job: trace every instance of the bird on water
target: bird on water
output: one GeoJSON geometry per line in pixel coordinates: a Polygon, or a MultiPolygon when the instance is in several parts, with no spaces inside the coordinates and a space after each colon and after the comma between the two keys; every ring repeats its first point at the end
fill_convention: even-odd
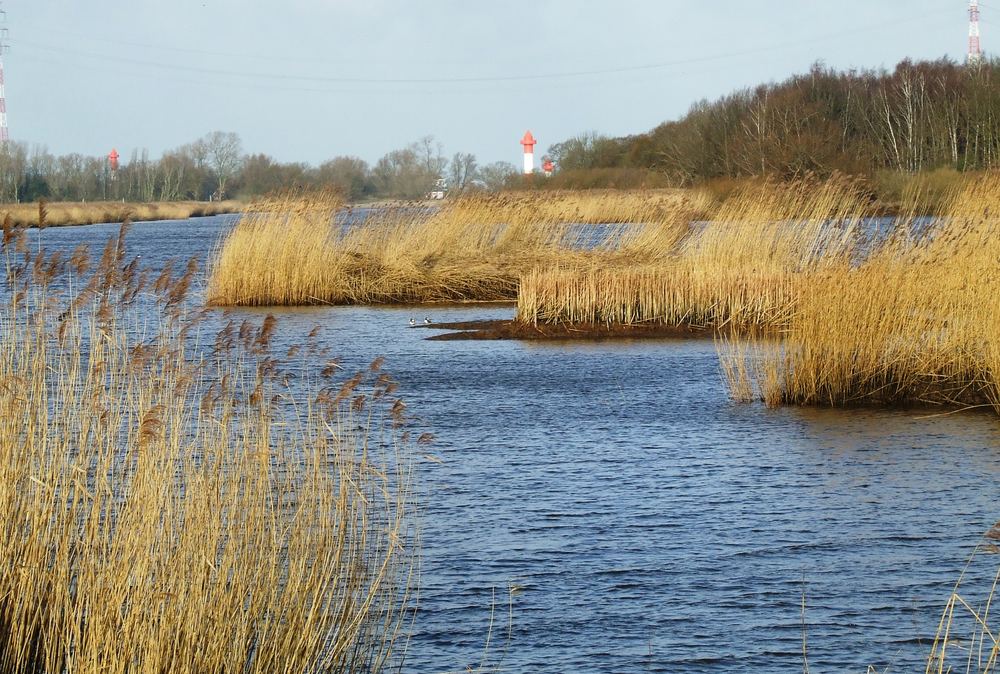
{"type": "Polygon", "coordinates": [[[433,322],[429,317],[425,317],[424,322],[424,324],[430,324],[433,322]]]}
{"type": "Polygon", "coordinates": [[[414,327],[416,323],[414,318],[410,318],[409,320],[409,324],[412,328],[413,325],[414,327]]]}

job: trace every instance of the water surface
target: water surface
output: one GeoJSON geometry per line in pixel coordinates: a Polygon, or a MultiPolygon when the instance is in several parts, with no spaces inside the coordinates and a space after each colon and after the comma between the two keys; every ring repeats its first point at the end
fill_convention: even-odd
{"type": "MultiPolygon", "coordinates": [[[[317,307],[282,310],[236,309],[236,317],[279,316],[278,345],[295,343],[319,323],[322,341],[352,369],[383,355],[419,425],[437,436],[419,467],[423,553],[420,605],[404,670],[416,672],[460,671],[480,663],[485,641],[491,637],[490,663],[501,657],[507,672],[788,672],[802,669],[803,615],[812,671],[864,671],[869,664],[892,671],[920,671],[945,602],[977,539],[996,519],[1000,425],[991,414],[960,414],[930,418],[923,412],[768,408],[729,402],[711,340],[576,343],[427,342],[428,330],[408,328],[409,318],[439,322],[512,316],[512,308],[405,308],[317,307]],[[511,640],[507,643],[508,587],[515,586],[511,640]],[[492,604],[497,609],[492,634],[489,625],[492,604]]],[[[233,218],[227,216],[133,225],[128,250],[155,268],[169,258],[206,257],[233,218]]],[[[82,241],[101,247],[117,225],[43,230],[44,245],[69,249],[82,241]]],[[[995,568],[972,568],[971,588],[995,568]]]]}

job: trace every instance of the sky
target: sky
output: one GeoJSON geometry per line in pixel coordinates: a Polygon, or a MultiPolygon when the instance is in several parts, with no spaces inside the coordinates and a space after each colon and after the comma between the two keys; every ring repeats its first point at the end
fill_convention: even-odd
{"type": "MultiPolygon", "coordinates": [[[[806,71],[816,60],[837,68],[890,68],[903,59],[965,58],[968,26],[967,0],[307,0],[2,0],[10,48],[3,56],[10,138],[47,147],[50,152],[106,155],[114,146],[124,157],[147,148],[153,157],[216,130],[238,132],[247,153],[265,153],[281,161],[317,164],[339,155],[357,156],[372,163],[387,152],[432,134],[447,157],[458,151],[476,154],[480,164],[501,160],[520,163],[520,139],[529,128],[543,149],[586,131],[616,136],[640,133],[683,115],[694,102],[806,71]]],[[[982,3],[983,48],[991,54],[994,34],[1000,42],[1000,0],[982,3]]]]}

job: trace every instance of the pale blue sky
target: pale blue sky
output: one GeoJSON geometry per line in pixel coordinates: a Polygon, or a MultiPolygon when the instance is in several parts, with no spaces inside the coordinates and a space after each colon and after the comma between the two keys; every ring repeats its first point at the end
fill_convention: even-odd
{"type": "MultiPolygon", "coordinates": [[[[502,159],[519,163],[521,135],[530,128],[542,148],[590,129],[613,136],[638,133],[683,114],[693,102],[806,70],[817,59],[839,68],[892,66],[902,58],[964,57],[967,29],[967,0],[713,0],[507,0],[503,1],[443,0],[3,0],[12,49],[5,55],[7,105],[12,139],[44,144],[55,153],[105,154],[114,145],[126,158],[134,148],[148,148],[154,156],[215,129],[240,133],[247,152],[265,152],[281,160],[317,163],[337,155],[356,155],[373,162],[385,152],[432,133],[447,153],[475,152],[481,163],[502,159]]],[[[1000,2],[983,4],[983,47],[992,54],[994,34],[1000,40],[1000,2]]]]}

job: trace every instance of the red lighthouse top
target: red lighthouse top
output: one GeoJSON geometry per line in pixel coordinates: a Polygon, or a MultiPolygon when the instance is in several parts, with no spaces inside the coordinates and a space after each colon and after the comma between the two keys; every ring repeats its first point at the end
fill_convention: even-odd
{"type": "Polygon", "coordinates": [[[537,144],[535,140],[530,131],[526,131],[525,135],[520,142],[524,148],[525,153],[529,154],[533,152],[533,147],[537,144]]]}
{"type": "Polygon", "coordinates": [[[108,156],[110,166],[113,171],[117,170],[119,166],[119,158],[120,156],[116,149],[112,149],[108,156]]]}

